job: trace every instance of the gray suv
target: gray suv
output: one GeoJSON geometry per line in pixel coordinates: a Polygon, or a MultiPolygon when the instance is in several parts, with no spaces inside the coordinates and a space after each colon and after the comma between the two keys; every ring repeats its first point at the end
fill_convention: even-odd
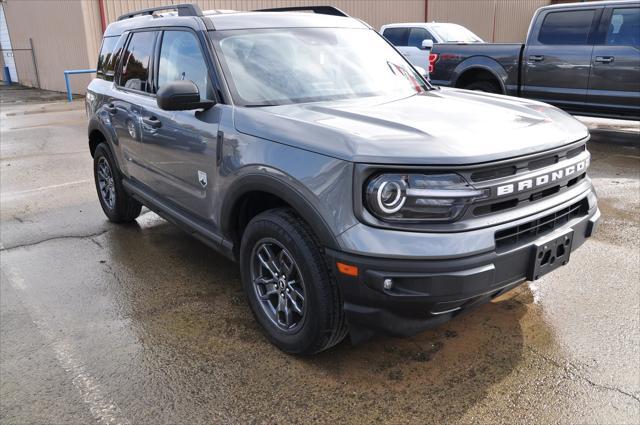
{"type": "Polygon", "coordinates": [[[253,314],[271,341],[284,352],[314,354],[339,343],[348,332],[354,343],[376,334],[411,335],[436,325],[567,263],[571,253],[593,234],[600,216],[591,182],[586,173],[590,156],[585,147],[589,134],[585,126],[557,108],[539,102],[463,90],[433,88],[381,35],[364,23],[331,7],[289,8],[236,13],[204,12],[190,4],[141,11],[122,17],[106,29],[98,63],[98,77],[88,86],[89,143],[99,201],[112,222],[130,222],[140,214],[142,204],[173,222],[240,265],[242,284],[253,314]]]}

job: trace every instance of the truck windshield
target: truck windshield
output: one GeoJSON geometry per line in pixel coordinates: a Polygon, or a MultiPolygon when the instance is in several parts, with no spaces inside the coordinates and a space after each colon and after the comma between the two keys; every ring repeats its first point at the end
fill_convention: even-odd
{"type": "Polygon", "coordinates": [[[455,24],[432,24],[430,27],[445,43],[480,43],[484,41],[465,27],[455,24]]]}
{"type": "Polygon", "coordinates": [[[211,35],[222,64],[235,103],[242,106],[264,106],[391,95],[400,97],[408,96],[426,91],[429,87],[414,69],[380,36],[372,30],[364,29],[329,28],[278,28],[274,29],[211,31],[211,35]]]}

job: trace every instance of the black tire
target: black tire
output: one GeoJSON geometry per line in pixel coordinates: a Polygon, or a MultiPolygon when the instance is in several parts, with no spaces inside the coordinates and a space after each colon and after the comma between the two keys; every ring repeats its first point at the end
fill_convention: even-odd
{"type": "MultiPolygon", "coordinates": [[[[302,355],[316,354],[337,344],[346,336],[347,331],[341,298],[336,283],[328,266],[324,255],[314,235],[307,225],[293,210],[286,208],[278,208],[261,213],[252,219],[247,226],[242,238],[240,253],[241,276],[243,288],[254,316],[261,325],[270,341],[284,352],[302,355]],[[256,264],[265,272],[265,268],[258,257],[257,250],[265,245],[282,248],[291,259],[301,278],[298,289],[302,288],[304,296],[302,307],[305,315],[301,316],[292,315],[300,320],[294,327],[287,328],[278,323],[278,313],[274,311],[279,305],[270,312],[265,298],[260,299],[258,286],[254,282],[256,275],[256,264]]],[[[278,296],[284,297],[285,293],[275,294],[275,299],[279,302],[278,296]]],[[[296,273],[291,273],[292,282],[296,281],[296,273]]],[[[279,281],[269,278],[275,282],[279,281]]]]}
{"type": "Polygon", "coordinates": [[[102,208],[109,220],[115,223],[124,223],[133,221],[138,217],[141,211],[142,205],[128,194],[125,190],[122,184],[122,176],[116,166],[111,152],[108,146],[101,142],[96,148],[94,155],[94,179],[98,197],[102,208]],[[110,186],[113,190],[113,198],[104,195],[101,190],[99,173],[105,170],[105,163],[110,173],[110,186]]]}
{"type": "Polygon", "coordinates": [[[487,80],[483,80],[479,81],[473,82],[463,87],[465,89],[470,90],[481,91],[489,93],[502,94],[502,91],[498,83],[493,81],[487,80]]]}

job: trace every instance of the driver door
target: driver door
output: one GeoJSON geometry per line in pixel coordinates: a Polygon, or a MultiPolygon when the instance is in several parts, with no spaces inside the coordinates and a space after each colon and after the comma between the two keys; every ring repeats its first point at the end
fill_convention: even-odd
{"type": "MultiPolygon", "coordinates": [[[[164,111],[155,104],[147,108],[147,115],[143,121],[145,128],[143,133],[145,154],[148,164],[150,181],[149,185],[160,198],[171,203],[203,220],[209,220],[213,206],[212,195],[216,171],[216,145],[220,116],[218,105],[206,110],[164,111]]],[[[164,30],[159,37],[159,47],[156,54],[157,62],[156,91],[162,88],[167,82],[175,80],[191,80],[197,85],[202,99],[215,100],[210,70],[205,59],[204,49],[196,33],[188,29],[164,30]]]]}

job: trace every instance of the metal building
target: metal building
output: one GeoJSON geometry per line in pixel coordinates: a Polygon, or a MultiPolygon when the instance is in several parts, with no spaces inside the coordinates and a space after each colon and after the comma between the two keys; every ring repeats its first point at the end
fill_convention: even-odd
{"type": "MultiPolygon", "coordinates": [[[[4,67],[5,58],[9,58],[15,65],[15,73],[20,84],[58,91],[65,91],[63,70],[94,68],[104,28],[122,14],[131,11],[174,3],[185,3],[189,0],[0,0],[8,28],[10,47],[3,43],[0,58],[0,67],[4,67]]],[[[210,0],[190,0],[199,5],[202,10],[214,9],[252,10],[261,8],[326,4],[333,5],[379,29],[382,24],[398,22],[422,22],[426,21],[455,22],[467,27],[487,41],[506,42],[519,42],[524,40],[531,17],[537,8],[558,0],[210,0]]],[[[92,75],[86,74],[73,76],[71,85],[73,93],[83,93],[92,75]]]]}

